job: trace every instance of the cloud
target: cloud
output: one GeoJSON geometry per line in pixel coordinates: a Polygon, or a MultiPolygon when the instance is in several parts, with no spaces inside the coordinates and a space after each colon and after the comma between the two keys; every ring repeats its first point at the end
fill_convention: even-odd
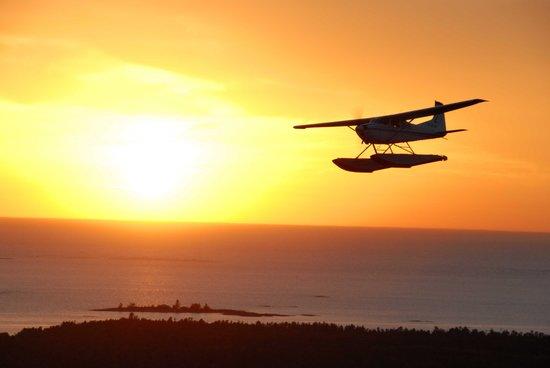
{"type": "Polygon", "coordinates": [[[44,38],[10,34],[1,34],[0,44],[4,49],[0,57],[0,74],[3,84],[0,94],[4,99],[23,104],[42,104],[55,105],[62,110],[68,106],[77,106],[125,114],[151,114],[197,116],[209,116],[234,115],[240,111],[237,107],[219,96],[225,92],[225,87],[222,83],[139,63],[129,62],[112,56],[94,48],[86,47],[76,42],[55,38],[44,38]]]}
{"type": "Polygon", "coordinates": [[[164,88],[169,92],[181,95],[186,95],[196,90],[207,91],[222,91],[224,88],[222,84],[211,81],[184,75],[159,68],[137,64],[118,62],[113,66],[103,70],[79,76],[79,79],[90,85],[103,85],[107,84],[111,85],[123,84],[131,87],[135,86],[155,88],[154,87],[164,88]]]}
{"type": "Polygon", "coordinates": [[[102,69],[80,74],[76,77],[80,86],[60,101],[65,104],[72,104],[88,106],[120,113],[135,114],[148,114],[190,116],[202,118],[216,116],[233,116],[240,113],[241,109],[218,96],[226,90],[224,85],[216,81],[199,78],[154,67],[112,59],[108,66],[102,69]]]}
{"type": "Polygon", "coordinates": [[[64,39],[58,38],[38,37],[34,37],[22,35],[6,34],[0,34],[0,45],[7,47],[34,47],[36,46],[54,48],[59,48],[72,49],[80,47],[76,42],[64,39]]]}
{"type": "Polygon", "coordinates": [[[74,78],[75,70],[84,70],[97,67],[101,59],[96,57],[98,53],[85,48],[77,43],[62,39],[54,38],[32,37],[23,35],[5,34],[0,34],[0,46],[2,50],[0,57],[0,77],[2,81],[1,97],[12,100],[25,103],[34,103],[44,101],[53,100],[69,92],[77,86],[78,81],[74,78]]]}

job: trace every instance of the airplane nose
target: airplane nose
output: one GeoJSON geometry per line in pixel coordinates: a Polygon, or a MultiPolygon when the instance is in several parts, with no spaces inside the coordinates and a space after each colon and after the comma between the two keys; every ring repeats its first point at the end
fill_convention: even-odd
{"type": "Polygon", "coordinates": [[[366,130],[364,126],[362,125],[357,125],[355,129],[357,135],[363,140],[365,139],[366,134],[366,130]]]}

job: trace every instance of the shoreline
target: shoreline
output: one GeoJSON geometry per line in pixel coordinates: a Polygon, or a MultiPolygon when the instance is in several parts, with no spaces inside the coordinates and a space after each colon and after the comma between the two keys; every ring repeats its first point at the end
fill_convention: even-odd
{"type": "Polygon", "coordinates": [[[171,306],[166,304],[143,306],[139,306],[134,303],[131,303],[124,307],[122,303],[117,307],[107,308],[92,309],[89,311],[102,312],[114,312],[137,313],[150,313],[173,314],[180,314],[184,313],[191,314],[219,314],[228,316],[251,317],[289,317],[302,316],[313,317],[317,315],[305,313],[296,315],[272,313],[261,313],[249,311],[224,308],[212,308],[207,304],[193,303],[189,306],[181,306],[178,299],[175,304],[171,306]]]}
{"type": "Polygon", "coordinates": [[[174,308],[167,305],[159,305],[157,306],[133,306],[95,309],[91,309],[91,311],[100,312],[107,312],[142,313],[180,314],[184,313],[189,314],[218,314],[230,316],[251,317],[292,317],[293,315],[270,313],[260,313],[242,310],[226,309],[210,308],[198,307],[200,308],[186,307],[183,306],[174,308]]]}

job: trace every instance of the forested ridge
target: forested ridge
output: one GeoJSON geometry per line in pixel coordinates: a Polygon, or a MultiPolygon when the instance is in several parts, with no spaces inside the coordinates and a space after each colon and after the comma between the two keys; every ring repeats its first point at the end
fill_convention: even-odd
{"type": "Polygon", "coordinates": [[[537,333],[486,332],[462,328],[426,331],[410,329],[376,329],[320,323],[257,323],[253,324],[223,321],[208,323],[191,319],[175,320],[155,320],[139,319],[133,315],[129,318],[79,323],[67,322],[55,327],[25,329],[15,335],[0,334],[0,367],[194,367],[448,367],[517,367],[550,366],[550,336],[537,333]]]}

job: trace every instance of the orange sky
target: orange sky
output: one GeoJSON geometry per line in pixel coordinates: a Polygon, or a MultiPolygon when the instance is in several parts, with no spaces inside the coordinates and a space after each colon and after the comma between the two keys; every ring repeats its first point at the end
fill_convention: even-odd
{"type": "Polygon", "coordinates": [[[350,225],[550,231],[548,212],[550,208],[550,153],[545,145],[550,137],[549,23],[550,3],[546,1],[233,1],[121,1],[40,1],[1,1],[0,10],[0,216],[61,217],[229,222],[350,225]],[[346,173],[330,163],[334,157],[354,157],[361,149],[357,135],[345,128],[296,131],[292,124],[352,118],[360,111],[366,116],[393,113],[432,105],[435,98],[445,102],[482,97],[492,102],[447,114],[448,129],[466,128],[470,131],[412,145],[417,152],[447,155],[450,160],[410,169],[393,169],[370,174],[346,173]]]}

